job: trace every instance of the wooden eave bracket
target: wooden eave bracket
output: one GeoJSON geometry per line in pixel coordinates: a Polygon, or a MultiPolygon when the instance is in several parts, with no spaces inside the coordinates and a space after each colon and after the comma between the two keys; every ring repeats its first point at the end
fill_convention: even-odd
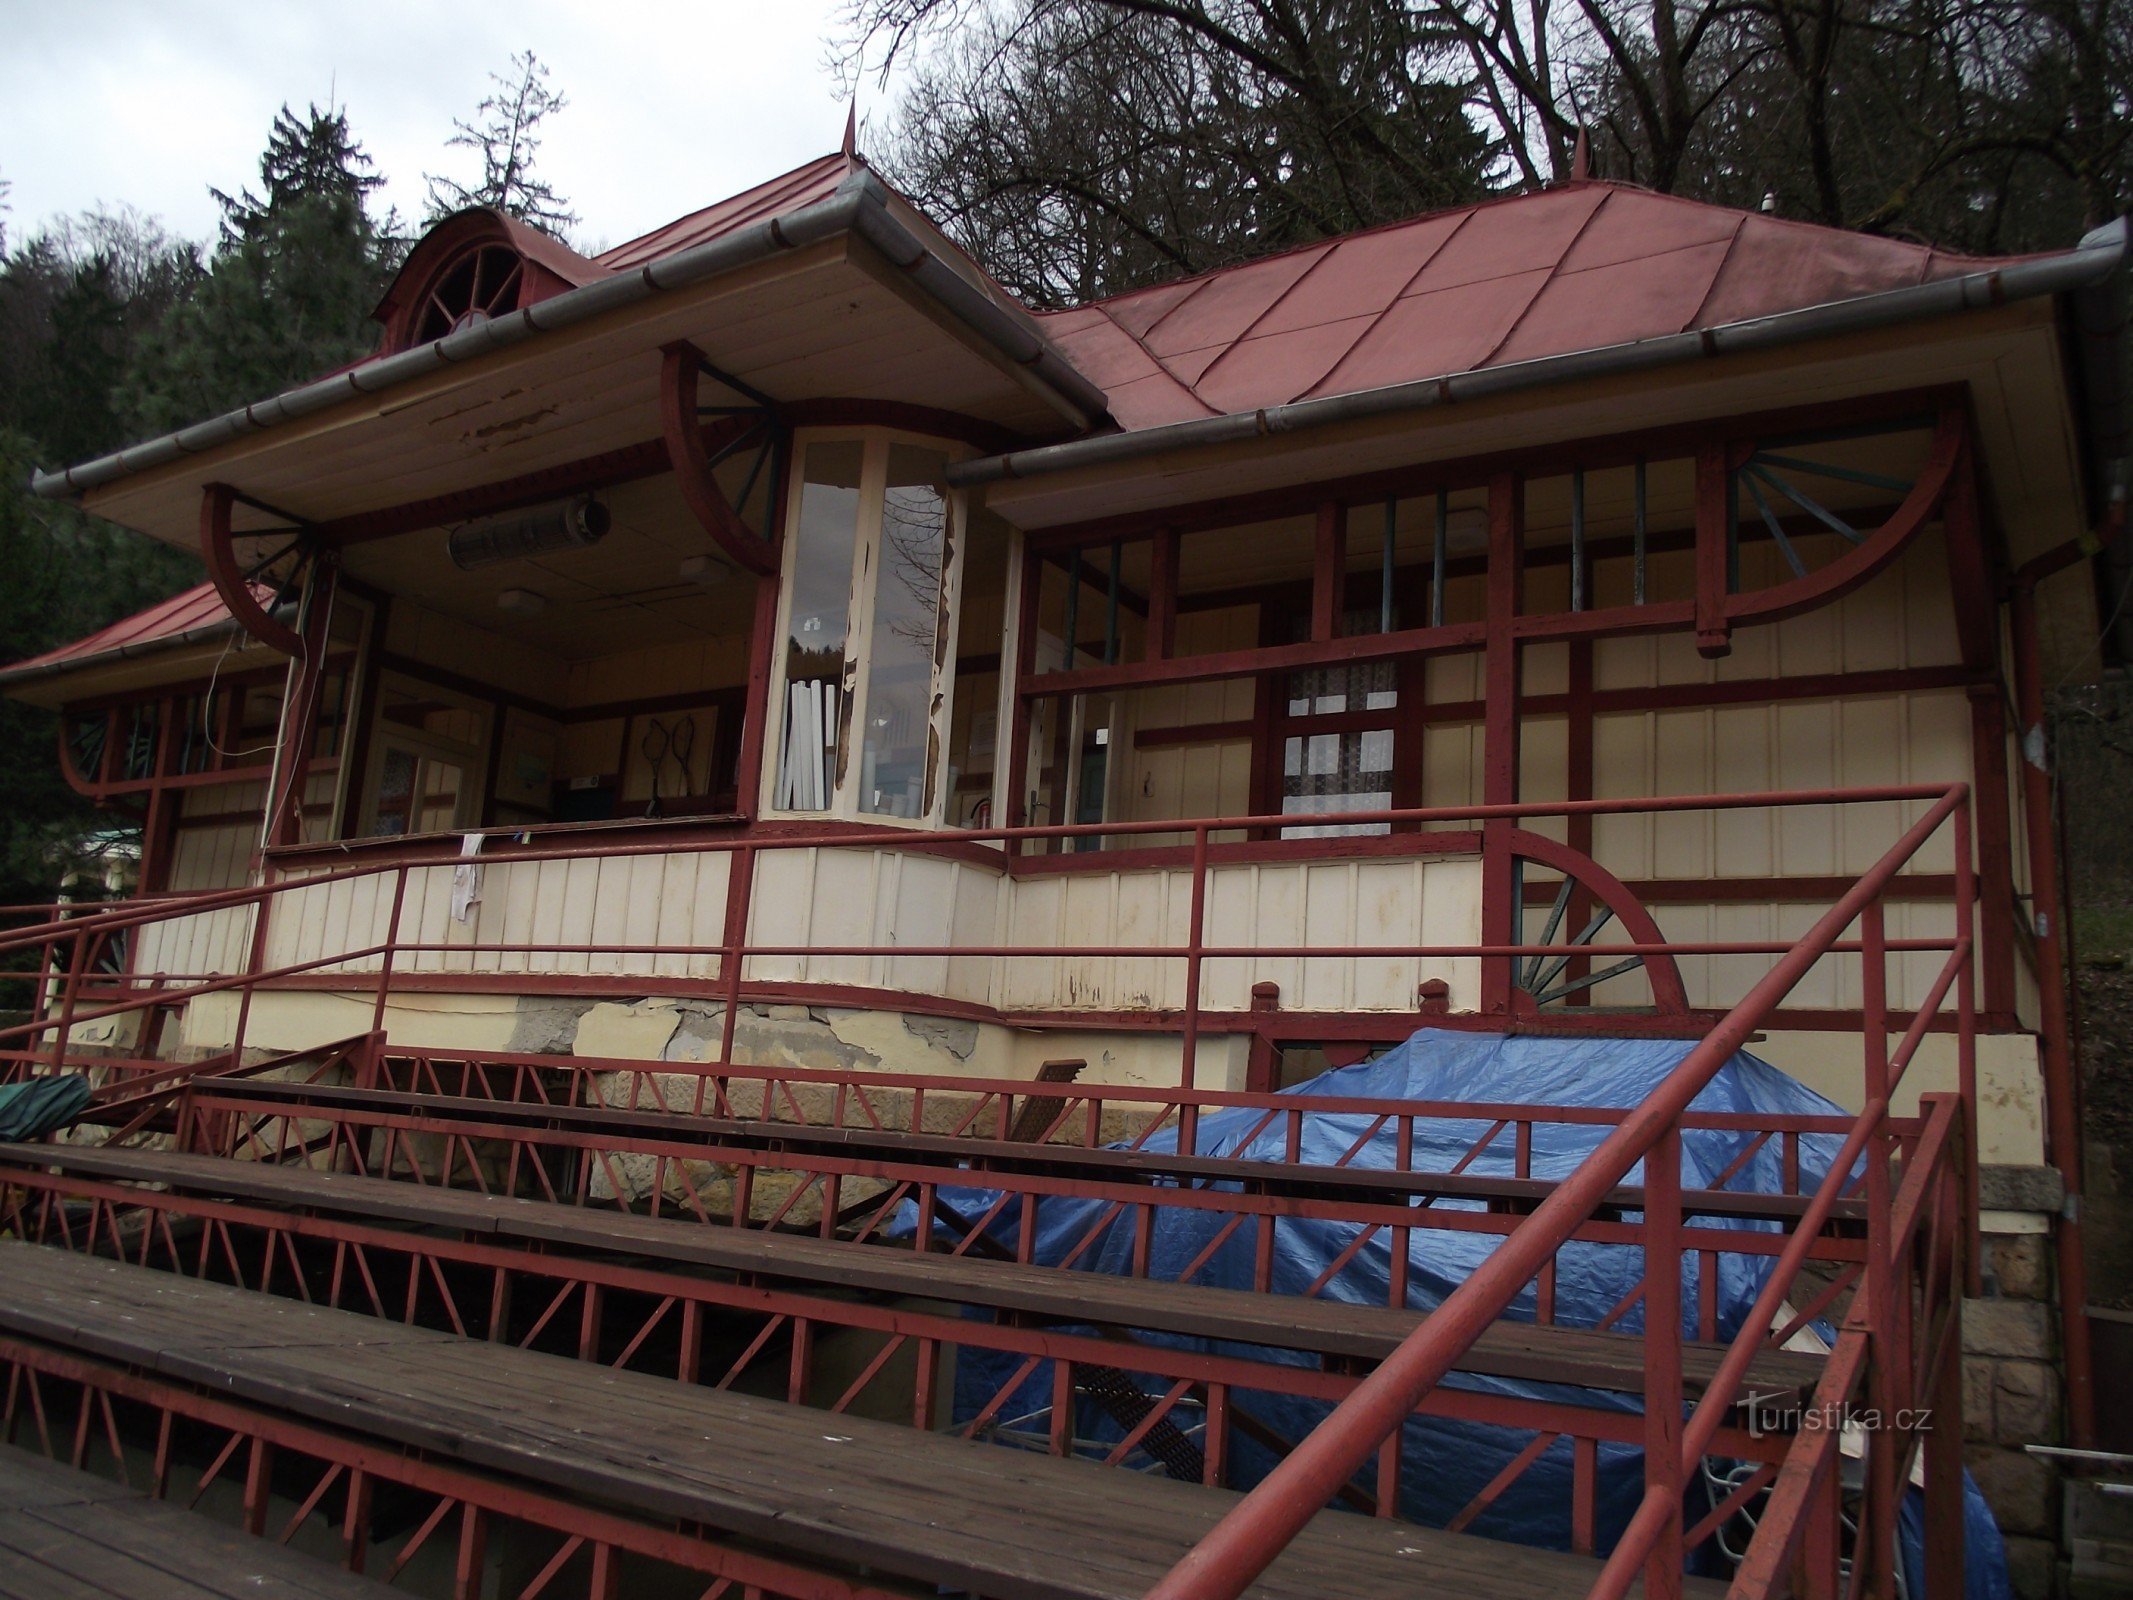
{"type": "Polygon", "coordinates": [[[745,570],[761,576],[773,575],[778,568],[779,547],[775,534],[775,517],[769,518],[774,532],[770,538],[759,538],[750,531],[717,483],[699,419],[698,388],[704,359],[701,352],[683,340],[662,347],[661,418],[668,459],[686,505],[723,553],[745,570]]]}
{"type": "Polygon", "coordinates": [[[292,658],[303,654],[301,636],[260,605],[237,561],[232,545],[232,511],[239,494],[227,484],[210,483],[202,491],[200,543],[202,557],[214,587],[240,628],[257,642],[292,658]]]}
{"type": "Polygon", "coordinates": [[[1737,453],[1744,457],[1752,447],[1706,446],[1698,455],[1695,633],[1697,648],[1708,659],[1729,654],[1733,629],[1739,626],[1781,620],[1835,600],[1867,581],[1902,551],[1954,491],[1959,508],[1962,494],[1956,473],[1967,457],[1966,415],[1960,406],[1946,403],[1939,408],[1929,457],[1901,505],[1864,543],[1808,576],[1751,593],[1730,593],[1727,584],[1728,493],[1737,453]]]}

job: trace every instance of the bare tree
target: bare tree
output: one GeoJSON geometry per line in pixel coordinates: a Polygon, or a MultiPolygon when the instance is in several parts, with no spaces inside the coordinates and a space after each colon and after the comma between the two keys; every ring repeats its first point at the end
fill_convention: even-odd
{"type": "Polygon", "coordinates": [[[889,139],[887,174],[942,219],[1011,289],[1040,304],[1068,301],[1196,271],[1484,193],[1495,156],[1487,133],[1466,115],[1461,44],[1424,12],[1363,0],[1030,0],[1011,6],[962,0],[852,0],[847,64],[875,50],[883,72],[917,58],[889,139]]]}
{"type": "Polygon", "coordinates": [[[905,93],[887,132],[882,167],[1018,293],[1040,304],[1081,300],[1499,191],[1567,180],[1582,131],[1597,175],[1740,207],[1771,201],[1783,214],[1985,251],[2051,247],[2116,214],[2133,198],[2133,5],[2124,0],[847,0],[845,64],[901,72],[905,93]]]}

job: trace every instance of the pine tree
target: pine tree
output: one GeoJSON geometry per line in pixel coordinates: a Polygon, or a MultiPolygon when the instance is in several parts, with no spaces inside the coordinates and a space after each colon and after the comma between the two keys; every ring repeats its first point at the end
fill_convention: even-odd
{"type": "Polygon", "coordinates": [[[545,118],[567,107],[566,95],[549,87],[549,69],[529,50],[511,58],[511,75],[491,74],[494,91],[477,106],[478,123],[455,119],[449,146],[480,151],[483,175],[472,188],[446,176],[427,174],[431,222],[470,206],[498,210],[560,239],[580,220],[549,183],[532,176],[541,139],[537,129],[545,118]]]}
{"type": "Polygon", "coordinates": [[[389,223],[372,218],[366,200],[381,181],[350,132],[345,112],[321,112],[314,104],[302,120],[283,107],[274,122],[260,165],[261,194],[214,192],[224,211],[220,242],[198,290],[143,352],[129,410],[137,431],[152,432],[183,426],[322,375],[370,352],[376,339],[369,315],[400,253],[389,223]]]}

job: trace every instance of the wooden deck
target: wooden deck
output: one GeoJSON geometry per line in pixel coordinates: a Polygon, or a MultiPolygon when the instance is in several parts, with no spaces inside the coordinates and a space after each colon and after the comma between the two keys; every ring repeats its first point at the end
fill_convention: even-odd
{"type": "MultiPolygon", "coordinates": [[[[1239,1498],[1226,1492],[821,1412],[430,1332],[37,1246],[0,1243],[0,1332],[209,1390],[231,1402],[399,1448],[412,1448],[637,1519],[693,1524],[821,1569],[855,1570],[1010,1600],[1135,1600],[1239,1498]]],[[[1257,1600],[1370,1600],[1429,1589],[1485,1600],[1547,1600],[1588,1587],[1597,1569],[1591,1560],[1330,1511],[1319,1515],[1250,1591],[1257,1600]]],[[[1690,1593],[1715,1598],[1722,1586],[1691,1581],[1690,1593]]]]}
{"type": "MultiPolygon", "coordinates": [[[[1368,1364],[1382,1360],[1425,1319],[1422,1313],[1316,1297],[1279,1296],[771,1233],[256,1162],[124,1149],[0,1144],[0,1167],[47,1167],[104,1181],[158,1185],[200,1196],[242,1200],[286,1211],[354,1217],[578,1254],[625,1254],[689,1272],[750,1274],[756,1282],[950,1302],[1058,1325],[1096,1325],[1206,1338],[1368,1364]]],[[[1459,1363],[1462,1372],[1640,1394],[1644,1384],[1642,1341],[1635,1335],[1501,1321],[1485,1332],[1459,1363]]],[[[1745,1389],[1771,1401],[1810,1390],[1823,1369],[1820,1357],[1779,1352],[1758,1356],[1745,1389]]],[[[1683,1347],[1684,1376],[1692,1394],[1702,1391],[1723,1358],[1723,1346],[1691,1343],[1683,1347]]]]}
{"type": "Polygon", "coordinates": [[[7,1445],[0,1445],[0,1600],[317,1600],[383,1600],[395,1590],[244,1534],[117,1484],[7,1445]]]}

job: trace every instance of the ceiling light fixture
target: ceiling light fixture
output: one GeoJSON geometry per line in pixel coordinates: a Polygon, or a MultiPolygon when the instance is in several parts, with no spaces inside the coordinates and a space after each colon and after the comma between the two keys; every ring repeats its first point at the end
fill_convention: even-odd
{"type": "Polygon", "coordinates": [[[500,591],[495,600],[500,610],[511,615],[524,618],[539,617],[547,608],[547,598],[539,592],[520,588],[511,588],[500,591]]]}

